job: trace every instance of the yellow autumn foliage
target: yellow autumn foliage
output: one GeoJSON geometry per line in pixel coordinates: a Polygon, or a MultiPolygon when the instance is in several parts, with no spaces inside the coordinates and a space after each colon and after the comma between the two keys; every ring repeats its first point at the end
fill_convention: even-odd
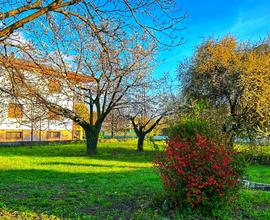
{"type": "Polygon", "coordinates": [[[260,116],[261,120],[260,122],[262,126],[265,124],[269,123],[270,119],[270,44],[264,46],[267,48],[262,48],[258,47],[247,53],[247,56],[243,66],[244,66],[244,70],[242,74],[242,82],[244,89],[244,98],[243,100],[244,104],[254,111],[260,116]]]}
{"type": "MultiPolygon", "coordinates": [[[[77,114],[86,121],[89,122],[90,117],[90,113],[85,103],[75,103],[74,106],[74,110],[76,113],[77,114]]],[[[93,112],[93,118],[94,124],[97,119],[97,115],[96,112],[93,112]]]]}
{"type": "Polygon", "coordinates": [[[250,129],[257,126],[269,128],[270,120],[270,38],[266,41],[255,44],[250,44],[246,42],[239,42],[232,36],[227,36],[220,40],[208,40],[199,46],[187,71],[189,77],[186,85],[187,91],[193,93],[193,96],[201,96],[198,98],[206,98],[213,101],[214,104],[228,102],[228,114],[232,116],[235,124],[240,127],[249,126],[250,129]]]}

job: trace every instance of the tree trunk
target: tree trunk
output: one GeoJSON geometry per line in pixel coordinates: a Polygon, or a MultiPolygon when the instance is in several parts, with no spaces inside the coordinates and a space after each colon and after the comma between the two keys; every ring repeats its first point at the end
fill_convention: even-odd
{"type": "Polygon", "coordinates": [[[111,131],[111,138],[114,138],[114,130],[112,126],[111,131]]]}
{"type": "Polygon", "coordinates": [[[228,135],[228,146],[232,148],[233,148],[234,143],[235,139],[237,136],[236,135],[236,131],[232,129],[232,130],[227,133],[228,135]]]}
{"type": "Polygon", "coordinates": [[[33,142],[34,130],[32,124],[31,127],[31,142],[33,142]]]}
{"type": "Polygon", "coordinates": [[[138,137],[137,151],[140,152],[144,151],[143,150],[144,141],[145,137],[145,134],[139,134],[138,137]]]}
{"type": "Polygon", "coordinates": [[[231,134],[229,136],[229,144],[228,142],[229,147],[233,148],[234,143],[235,135],[231,134]]]}
{"type": "Polygon", "coordinates": [[[42,134],[41,131],[42,133],[41,127],[42,129],[41,124],[41,118],[40,120],[39,123],[40,121],[39,130],[39,141],[40,143],[42,138],[42,134]]]}
{"type": "Polygon", "coordinates": [[[112,110],[112,114],[111,118],[112,116],[111,121],[111,138],[114,138],[114,115],[112,110]]]}
{"type": "Polygon", "coordinates": [[[87,154],[88,155],[93,155],[97,153],[97,146],[98,140],[100,129],[101,128],[97,128],[94,126],[90,126],[86,128],[84,128],[86,137],[87,154]]]}

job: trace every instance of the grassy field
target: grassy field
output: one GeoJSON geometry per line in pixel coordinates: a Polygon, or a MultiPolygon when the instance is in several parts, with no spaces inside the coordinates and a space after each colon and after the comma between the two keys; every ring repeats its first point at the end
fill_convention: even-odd
{"type": "MultiPolygon", "coordinates": [[[[168,217],[181,219],[181,214],[166,213],[153,206],[153,199],[163,194],[162,185],[158,174],[152,166],[155,152],[149,143],[144,153],[135,153],[135,142],[118,143],[99,143],[99,152],[96,156],[90,157],[85,156],[85,149],[83,145],[68,145],[0,148],[0,219],[116,219],[168,219],[168,217]]],[[[270,219],[270,193],[247,190],[242,190],[239,199],[234,206],[233,214],[226,213],[222,217],[229,219],[270,219]]],[[[270,182],[269,175],[270,167],[262,167],[254,166],[249,168],[248,173],[255,179],[264,178],[266,182],[270,182]],[[261,169],[265,170],[260,173],[255,172],[261,169]]]]}
{"type": "Polygon", "coordinates": [[[266,165],[260,164],[254,164],[249,166],[246,174],[249,180],[262,183],[269,183],[270,185],[270,161],[269,163],[270,155],[270,146],[258,146],[251,148],[250,146],[246,145],[236,145],[236,150],[244,152],[250,155],[255,158],[268,158],[267,161],[266,165]]]}
{"type": "Polygon", "coordinates": [[[252,165],[248,167],[247,171],[247,175],[250,180],[253,181],[261,183],[266,183],[270,184],[270,166],[268,165],[252,165]]]}

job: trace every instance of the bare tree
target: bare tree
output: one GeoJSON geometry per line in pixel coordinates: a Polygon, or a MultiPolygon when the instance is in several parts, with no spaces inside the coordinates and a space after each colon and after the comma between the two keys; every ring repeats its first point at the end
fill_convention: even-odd
{"type": "Polygon", "coordinates": [[[125,138],[129,129],[131,128],[131,124],[129,120],[121,113],[121,109],[113,109],[115,110],[111,111],[104,121],[103,128],[106,133],[106,131],[108,132],[109,130],[111,138],[115,138],[115,134],[119,134],[120,131],[122,136],[125,138]]]}
{"type": "Polygon", "coordinates": [[[118,28],[129,28],[134,31],[138,31],[142,30],[146,32],[146,37],[154,39],[167,46],[178,45],[179,43],[179,37],[178,32],[184,28],[179,25],[186,17],[186,15],[180,15],[176,12],[179,10],[176,1],[160,1],[162,0],[152,1],[120,0],[114,1],[104,0],[100,1],[80,0],[3,0],[0,4],[0,42],[5,40],[16,30],[24,27],[22,31],[25,31],[25,25],[27,29],[29,23],[36,23],[36,20],[40,21],[45,18],[46,19],[52,15],[56,17],[55,22],[61,24],[62,16],[70,18],[70,27],[72,22],[78,23],[78,21],[83,22],[90,27],[92,32],[99,38],[99,43],[104,46],[105,46],[100,34],[107,31],[101,26],[99,24],[112,19],[118,24],[118,28]]]}
{"type": "MultiPolygon", "coordinates": [[[[29,97],[35,97],[35,102],[43,108],[70,119],[81,126],[85,131],[87,142],[87,154],[96,153],[98,136],[102,125],[108,114],[114,109],[120,108],[127,103],[126,95],[133,88],[141,86],[142,81],[148,73],[144,70],[152,64],[154,56],[159,46],[174,46],[179,45],[179,31],[183,29],[180,25],[185,16],[174,16],[170,11],[176,7],[176,2],[172,1],[104,1],[76,1],[76,8],[71,1],[47,1],[43,0],[39,8],[25,8],[26,16],[52,4],[46,12],[27,23],[19,34],[23,35],[23,41],[10,34],[19,26],[5,33],[10,26],[24,21],[23,11],[21,17],[15,16],[11,24],[1,26],[3,33],[1,43],[3,47],[1,52],[4,56],[4,62],[8,61],[11,69],[13,61],[9,60],[11,53],[15,54],[15,58],[23,58],[26,63],[30,62],[34,71],[38,72],[38,81],[28,79],[24,81],[25,99],[29,97]],[[89,118],[81,117],[75,110],[59,103],[76,99],[83,100],[89,112],[89,118]],[[59,81],[62,88],[61,94],[51,96],[37,84],[45,85],[51,80],[59,81]],[[66,4],[61,8],[59,4],[66,4]]],[[[10,91],[10,87],[1,86],[0,90],[14,96],[10,91]]],[[[4,11],[1,18],[8,19],[12,17],[3,17],[4,11]]],[[[11,9],[11,5],[3,8],[11,9]]],[[[6,6],[10,2],[4,2],[6,6]]],[[[28,4],[21,2],[24,6],[28,4]]]]}
{"type": "Polygon", "coordinates": [[[0,31],[0,40],[7,38],[11,34],[17,29],[22,27],[29,22],[34,20],[43,15],[51,11],[56,12],[59,10],[65,10],[69,6],[74,5],[82,0],[69,0],[65,1],[61,0],[56,0],[48,1],[36,0],[32,2],[31,0],[21,1],[15,0],[17,1],[7,1],[3,0],[1,9],[7,9],[7,11],[0,12],[0,21],[2,21],[2,25],[0,31]]]}
{"type": "Polygon", "coordinates": [[[136,91],[132,91],[129,96],[129,103],[125,111],[127,116],[131,122],[134,130],[138,139],[137,147],[137,151],[142,152],[143,148],[145,137],[151,132],[159,125],[165,123],[164,118],[172,113],[173,109],[170,103],[173,96],[170,90],[168,79],[168,77],[164,77],[160,79],[156,79],[147,77],[138,89],[136,87],[136,91]]]}
{"type": "MultiPolygon", "coordinates": [[[[38,80],[30,77],[25,77],[25,72],[21,71],[20,66],[15,66],[17,58],[3,57],[3,62],[8,63],[5,74],[12,69],[12,73],[16,74],[20,73],[25,78],[22,82],[24,90],[24,97],[20,99],[25,101],[34,97],[35,103],[42,108],[46,108],[50,111],[62,116],[70,119],[81,126],[85,132],[87,143],[87,154],[94,154],[97,150],[97,146],[98,136],[104,120],[112,110],[123,106],[127,103],[124,98],[130,89],[140,86],[141,81],[146,77],[145,69],[149,66],[152,59],[152,55],[156,48],[154,44],[144,42],[140,44],[142,36],[138,35],[129,35],[122,33],[114,28],[115,23],[111,23],[107,28],[108,36],[113,34],[118,37],[113,41],[109,38],[106,39],[107,50],[98,44],[99,39],[92,35],[89,28],[82,28],[75,33],[66,27],[49,24],[51,29],[46,29],[40,35],[36,33],[36,41],[30,50],[24,50],[20,52],[29,59],[24,61],[24,65],[32,65],[32,71],[38,72],[38,80]],[[85,103],[89,112],[89,118],[82,117],[74,109],[62,103],[70,103],[73,99],[78,99],[85,103]],[[45,88],[48,81],[55,81],[61,83],[61,93],[57,94],[51,94],[45,88]],[[67,53],[73,53],[71,62],[67,60],[67,53]],[[47,33],[46,44],[41,40],[47,33]],[[53,34],[45,32],[50,30],[53,34]],[[80,39],[79,44],[76,40],[80,39]],[[67,40],[70,42],[67,46],[67,40]]],[[[5,89],[11,89],[6,86],[5,89]]],[[[12,95],[17,96],[14,92],[12,95]]]]}

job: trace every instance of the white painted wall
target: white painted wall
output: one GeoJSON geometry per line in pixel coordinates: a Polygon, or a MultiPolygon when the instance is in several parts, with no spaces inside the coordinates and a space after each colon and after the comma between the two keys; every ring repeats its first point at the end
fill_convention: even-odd
{"type": "MultiPolygon", "coordinates": [[[[44,96],[48,100],[52,102],[67,108],[72,109],[73,107],[73,93],[66,84],[65,87],[65,82],[61,82],[62,89],[61,94],[53,94],[49,93],[48,84],[48,80],[44,80],[44,77],[41,76],[40,73],[25,71],[24,73],[26,81],[33,83],[44,96]]],[[[14,119],[8,118],[8,103],[14,103],[14,98],[10,97],[5,94],[0,92],[0,130],[31,130],[31,124],[29,120],[25,116],[21,119],[14,119]]],[[[39,120],[36,124],[35,122],[34,129],[39,130],[72,130],[72,126],[73,122],[69,119],[53,120],[42,119],[40,124],[39,120]]],[[[4,88],[9,88],[10,86],[5,69],[0,67],[0,85],[4,88]]],[[[33,104],[27,104],[27,101],[23,100],[19,100],[23,105],[23,110],[27,113],[33,108],[33,104]]],[[[38,107],[34,107],[36,112],[45,112],[41,108],[39,111],[38,107]]],[[[49,116],[45,114],[44,118],[49,116]]]]}

